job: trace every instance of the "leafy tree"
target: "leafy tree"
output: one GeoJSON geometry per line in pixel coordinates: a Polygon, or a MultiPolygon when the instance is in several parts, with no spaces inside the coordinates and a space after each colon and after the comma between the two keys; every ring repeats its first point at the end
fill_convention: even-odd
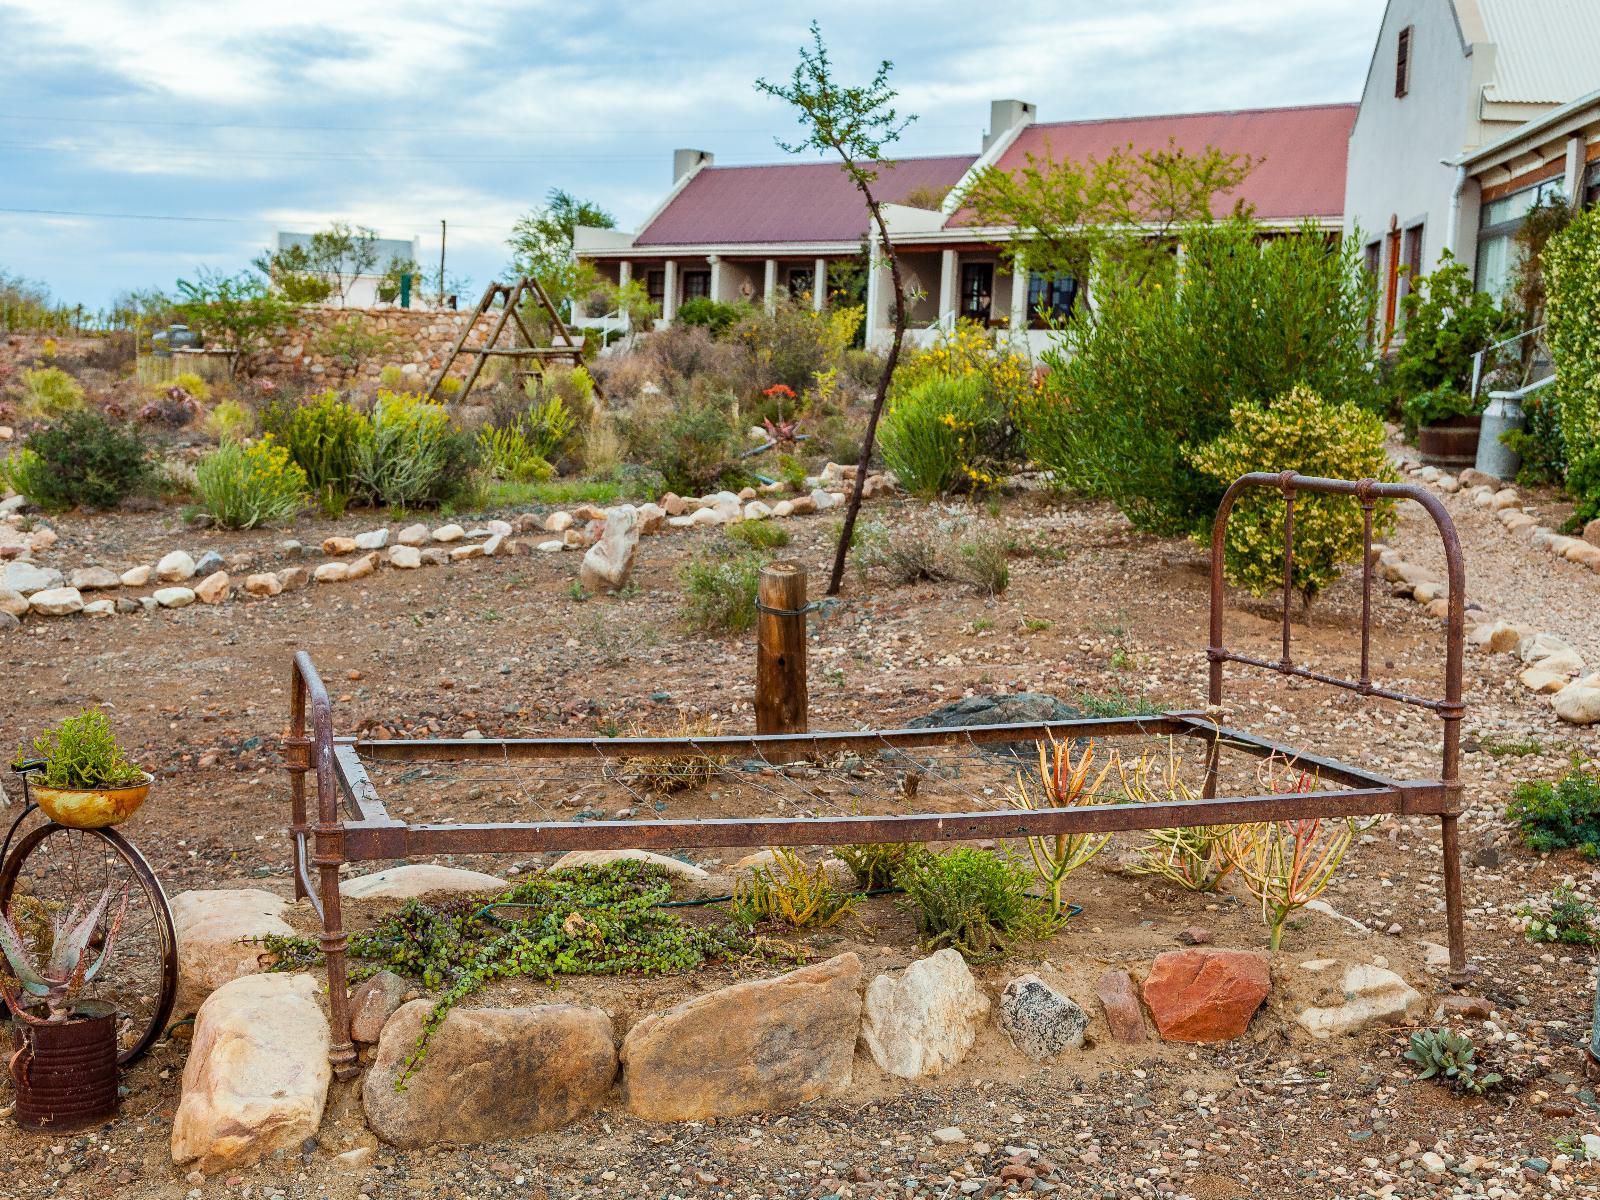
{"type": "Polygon", "coordinates": [[[313,233],[306,243],[288,246],[257,256],[252,265],[272,282],[273,286],[288,302],[298,304],[319,303],[336,295],[340,304],[346,303],[350,288],[358,277],[373,273],[379,261],[378,237],[374,229],[335,221],[326,229],[313,233]]]}
{"type": "Polygon", "coordinates": [[[515,274],[532,276],[538,280],[564,318],[570,316],[573,300],[594,290],[601,280],[590,265],[577,263],[573,256],[575,227],[615,228],[615,218],[596,203],[580,199],[558,187],[547,194],[545,207],[526,213],[517,220],[508,243],[513,252],[512,270],[515,274]]]}
{"type": "Polygon", "coordinates": [[[309,250],[304,244],[295,244],[258,255],[251,265],[268,278],[274,291],[290,304],[298,305],[323,303],[332,294],[333,284],[321,274],[313,261],[309,250]]]}
{"type": "Polygon", "coordinates": [[[232,354],[231,369],[234,374],[249,374],[256,354],[263,348],[273,330],[296,323],[294,305],[270,288],[266,280],[247,271],[231,276],[203,268],[194,281],[179,280],[177,287],[182,298],[176,307],[188,324],[217,341],[232,354]]]}
{"type": "Polygon", "coordinates": [[[893,164],[883,156],[885,147],[897,140],[914,117],[902,117],[893,106],[897,94],[887,81],[893,63],[884,59],[866,85],[846,86],[837,80],[817,22],[810,23],[811,45],[800,47],[799,60],[787,85],[757,79],[757,90],[790,103],[797,111],[805,136],[797,143],[778,142],[791,155],[812,151],[839,157],[842,169],[861,194],[891,273],[894,335],[880,375],[863,438],[856,476],[838,542],[827,594],[837,594],[842,585],[847,555],[876,438],[876,432],[900,353],[907,322],[905,286],[898,256],[883,213],[883,203],[873,191],[881,166],[893,164]]]}
{"type": "Polygon", "coordinates": [[[1063,345],[1043,355],[1052,372],[1021,416],[1028,455],[1052,473],[1055,483],[1113,501],[1140,529],[1171,535],[1207,529],[1223,488],[1189,463],[1186,453],[1225,432],[1234,405],[1248,400],[1268,407],[1300,383],[1332,406],[1348,402],[1373,412],[1382,406],[1366,334],[1376,295],[1359,266],[1355,241],[1332,242],[1315,226],[1264,240],[1252,221],[1240,219],[1185,229],[1181,286],[1113,279],[1098,292],[1097,322],[1072,322],[1063,345]]]}
{"type": "MultiPolygon", "coordinates": [[[[1174,268],[1173,235],[1185,227],[1211,222],[1216,200],[1242,183],[1258,160],[1208,146],[1193,155],[1171,139],[1165,148],[1138,151],[1131,145],[1111,151],[1104,159],[1081,162],[1054,159],[1047,141],[1044,156],[1027,155],[1025,165],[1012,173],[991,165],[979,171],[963,191],[960,204],[971,211],[970,225],[1015,227],[1017,234],[1000,252],[1014,264],[1033,272],[1088,280],[1092,272],[1114,272],[1138,284],[1171,278],[1174,268]]],[[[1247,215],[1248,207],[1236,201],[1234,215],[1247,215]]]]}
{"type": "Polygon", "coordinates": [[[423,276],[421,266],[414,259],[393,256],[377,287],[377,298],[384,303],[393,303],[401,294],[403,276],[410,275],[412,282],[412,292],[414,296],[418,294],[423,276]]]}

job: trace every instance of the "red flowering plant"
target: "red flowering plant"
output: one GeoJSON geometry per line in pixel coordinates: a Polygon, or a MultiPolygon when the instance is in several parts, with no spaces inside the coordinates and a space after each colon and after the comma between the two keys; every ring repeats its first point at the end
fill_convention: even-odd
{"type": "Polygon", "coordinates": [[[769,438],[776,442],[792,442],[796,440],[799,426],[799,417],[789,420],[784,420],[784,404],[796,400],[796,393],[787,385],[779,383],[764,390],[761,395],[778,403],[778,418],[776,422],[769,418],[763,418],[763,426],[769,438]]]}

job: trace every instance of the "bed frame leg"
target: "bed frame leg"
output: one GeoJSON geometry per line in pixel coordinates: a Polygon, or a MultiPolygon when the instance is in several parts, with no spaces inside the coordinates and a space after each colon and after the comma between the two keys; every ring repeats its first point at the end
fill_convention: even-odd
{"type": "Polygon", "coordinates": [[[350,1035],[350,1016],[347,989],[347,938],[343,932],[336,866],[330,872],[325,866],[321,888],[326,917],[323,934],[319,941],[326,961],[332,1036],[329,1058],[335,1077],[344,1082],[359,1075],[356,1049],[350,1035]],[[328,874],[333,876],[330,888],[328,874]]]}
{"type": "Polygon", "coordinates": [[[1449,958],[1449,981],[1452,987],[1461,988],[1467,983],[1467,973],[1462,886],[1457,814],[1449,813],[1441,816],[1441,849],[1443,860],[1449,958]]]}

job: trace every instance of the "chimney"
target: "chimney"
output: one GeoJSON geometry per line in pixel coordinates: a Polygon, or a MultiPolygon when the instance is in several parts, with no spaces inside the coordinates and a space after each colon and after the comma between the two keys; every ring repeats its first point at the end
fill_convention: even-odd
{"type": "Polygon", "coordinates": [[[994,142],[1017,128],[1032,123],[1036,115],[1036,106],[1031,103],[1013,99],[992,101],[989,129],[982,142],[982,151],[987,151],[994,142]]]}
{"type": "Polygon", "coordinates": [[[679,148],[674,151],[673,160],[673,186],[677,186],[686,176],[703,165],[710,165],[714,160],[713,154],[708,151],[686,148],[679,148]]]}

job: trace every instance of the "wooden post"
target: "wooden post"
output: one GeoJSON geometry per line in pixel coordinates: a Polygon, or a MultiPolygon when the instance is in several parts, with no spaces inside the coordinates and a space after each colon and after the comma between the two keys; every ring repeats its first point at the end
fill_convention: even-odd
{"type": "Polygon", "coordinates": [[[808,728],[808,707],[806,642],[806,573],[804,567],[794,562],[773,562],[762,568],[758,590],[758,654],[755,708],[757,734],[806,732],[808,728]]]}

